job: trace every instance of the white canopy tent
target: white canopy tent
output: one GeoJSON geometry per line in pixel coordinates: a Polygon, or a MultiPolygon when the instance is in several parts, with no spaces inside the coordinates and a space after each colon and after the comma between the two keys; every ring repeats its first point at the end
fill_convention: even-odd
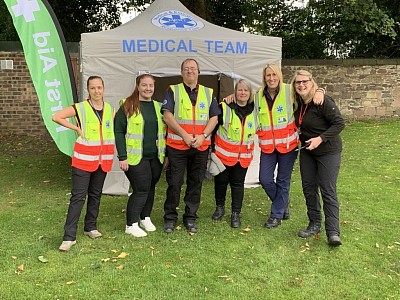
{"type": "MultiPolygon", "coordinates": [[[[156,0],[142,13],[131,21],[111,30],[92,33],[85,33],[81,35],[81,82],[82,100],[87,93],[86,88],[86,79],[92,75],[99,75],[105,80],[105,100],[117,108],[120,99],[125,98],[131,94],[136,77],[142,73],[150,73],[156,77],[156,84],[155,99],[162,101],[167,85],[181,82],[180,73],[180,63],[187,58],[193,58],[197,60],[201,71],[199,80],[201,84],[214,88],[214,95],[219,100],[233,92],[234,81],[240,78],[245,78],[250,82],[255,90],[261,85],[262,69],[267,63],[281,63],[281,38],[256,35],[235,31],[214,25],[193,14],[182,4],[177,0],[156,0]]],[[[102,192],[109,194],[127,194],[130,185],[123,172],[119,170],[116,159],[112,171],[108,175],[102,192]]],[[[258,174],[259,156],[255,155],[246,177],[246,185],[258,184],[258,174]]]]}

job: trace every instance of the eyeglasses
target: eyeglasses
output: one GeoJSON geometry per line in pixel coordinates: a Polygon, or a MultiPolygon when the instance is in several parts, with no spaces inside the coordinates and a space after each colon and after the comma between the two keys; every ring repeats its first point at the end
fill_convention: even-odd
{"type": "Polygon", "coordinates": [[[295,83],[295,85],[299,86],[302,82],[303,85],[307,85],[308,82],[312,80],[310,79],[306,80],[302,80],[293,82],[295,83]]]}
{"type": "Polygon", "coordinates": [[[194,72],[198,70],[197,68],[191,67],[192,68],[185,67],[187,68],[183,68],[184,73],[185,72],[190,72],[188,71],[193,72],[194,72]]]}

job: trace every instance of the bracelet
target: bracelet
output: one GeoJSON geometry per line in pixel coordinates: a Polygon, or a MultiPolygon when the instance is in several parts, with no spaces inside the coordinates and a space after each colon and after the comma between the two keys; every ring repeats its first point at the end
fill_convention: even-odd
{"type": "Polygon", "coordinates": [[[202,133],[205,138],[207,138],[209,136],[204,132],[202,133]]]}

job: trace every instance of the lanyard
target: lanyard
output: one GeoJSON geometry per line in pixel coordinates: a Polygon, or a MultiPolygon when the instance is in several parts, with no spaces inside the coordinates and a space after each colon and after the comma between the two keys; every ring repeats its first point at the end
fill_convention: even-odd
{"type": "Polygon", "coordinates": [[[305,105],[301,105],[301,107],[299,117],[299,123],[300,127],[302,125],[304,116],[308,107],[308,103],[305,105]],[[303,110],[304,107],[304,112],[303,110]]]}
{"type": "MultiPolygon", "coordinates": [[[[102,124],[102,116],[100,116],[99,111],[95,109],[97,108],[94,107],[94,105],[91,99],[89,99],[89,103],[90,103],[96,115],[99,120],[100,124],[102,124]]],[[[102,111],[104,109],[104,105],[103,103],[103,107],[102,111]]]]}

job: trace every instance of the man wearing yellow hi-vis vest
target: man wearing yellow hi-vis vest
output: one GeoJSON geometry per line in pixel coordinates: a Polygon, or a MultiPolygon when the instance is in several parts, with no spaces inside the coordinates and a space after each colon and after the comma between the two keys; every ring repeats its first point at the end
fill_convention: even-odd
{"type": "Polygon", "coordinates": [[[180,199],[180,195],[185,169],[187,174],[186,189],[184,200],[186,205],[183,217],[183,223],[189,233],[197,233],[196,223],[197,213],[200,203],[202,184],[205,174],[208,155],[208,149],[211,141],[210,136],[217,123],[220,112],[216,99],[212,97],[213,90],[198,84],[199,68],[197,61],[193,59],[185,59],[181,65],[181,72],[183,83],[170,86],[165,97],[162,108],[164,120],[168,127],[167,136],[167,153],[169,164],[166,175],[168,184],[167,195],[164,207],[164,232],[173,233],[178,217],[177,209],[180,199]]]}

